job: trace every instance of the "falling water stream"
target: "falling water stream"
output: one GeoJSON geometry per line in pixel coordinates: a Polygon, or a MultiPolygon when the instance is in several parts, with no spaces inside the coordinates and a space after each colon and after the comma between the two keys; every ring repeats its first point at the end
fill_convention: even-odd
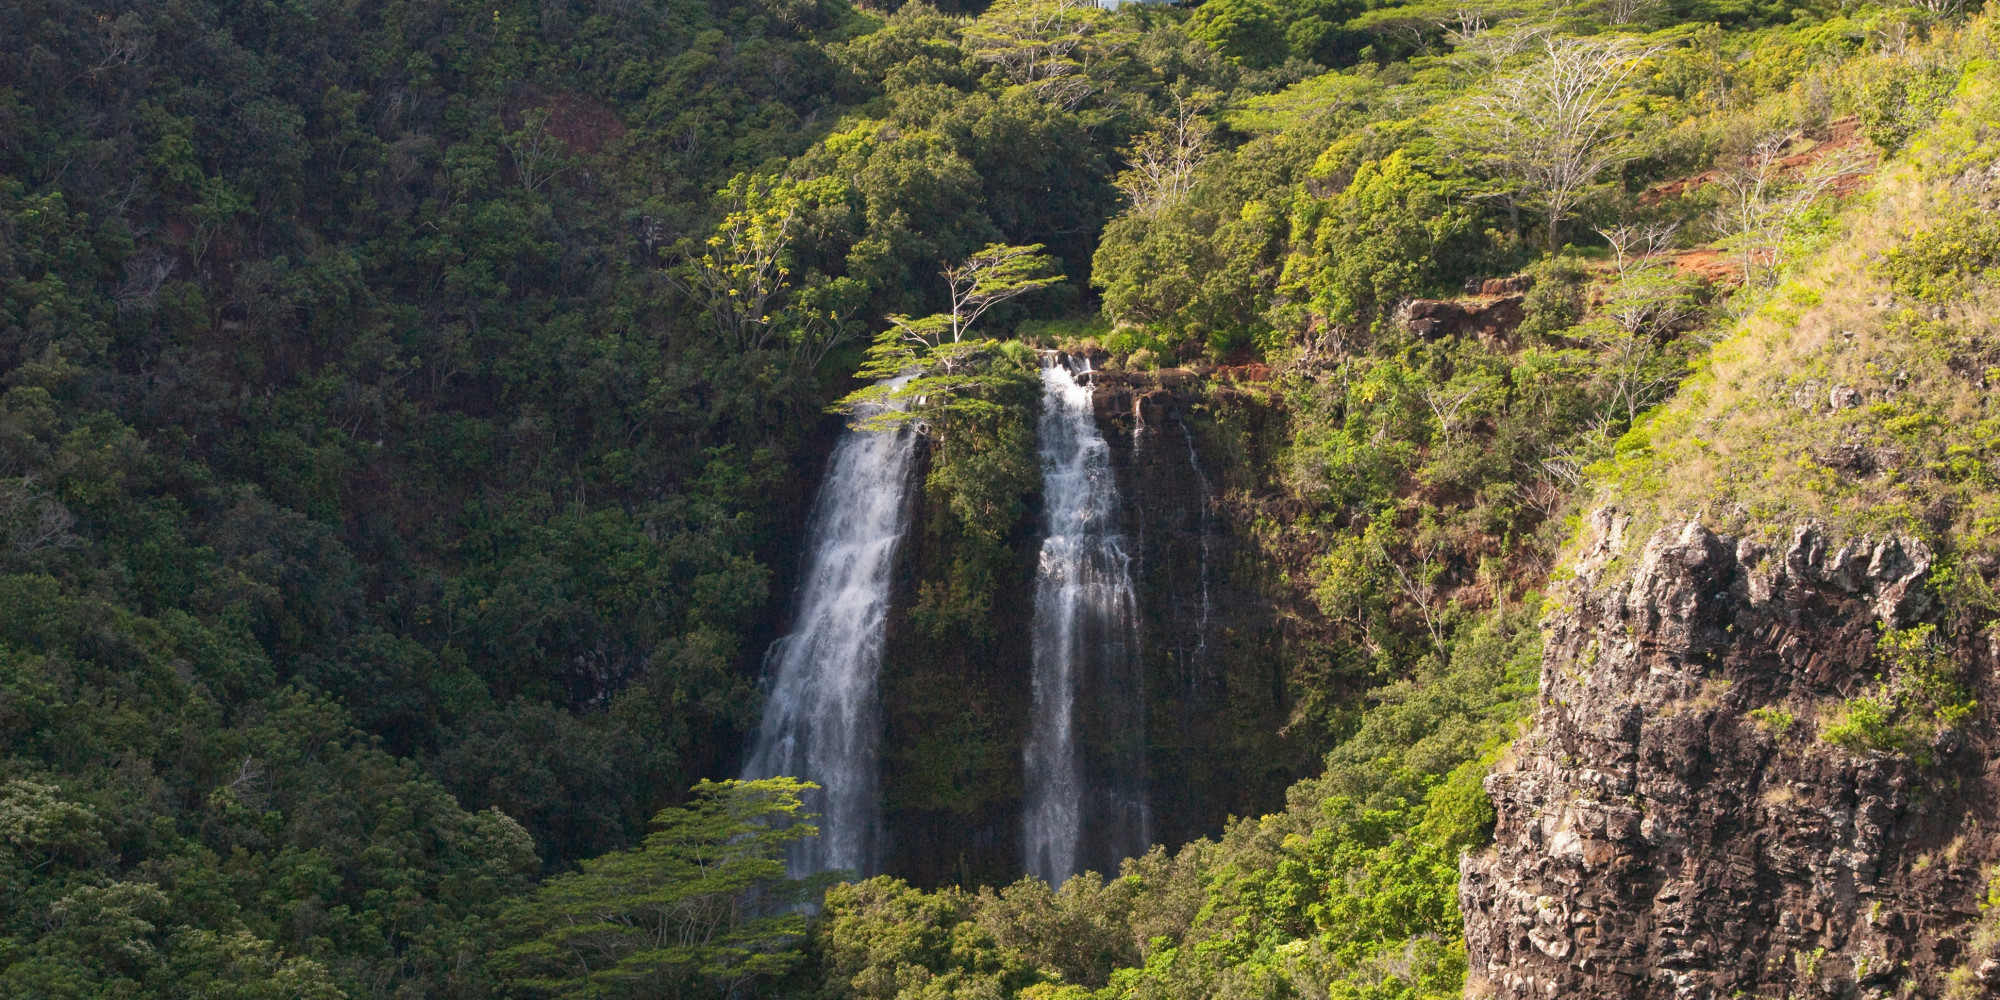
{"type": "Polygon", "coordinates": [[[1189,463],[1199,482],[1199,531],[1201,542],[1201,556],[1199,578],[1201,593],[1201,613],[1196,632],[1197,643],[1193,658],[1199,660],[1207,653],[1209,629],[1214,608],[1211,592],[1210,578],[1212,555],[1211,512],[1211,485],[1198,457],[1192,433],[1183,420],[1181,426],[1187,449],[1189,463]]]}
{"type": "Polygon", "coordinates": [[[879,867],[881,820],[877,751],[882,726],[877,691],[895,553],[909,520],[907,495],[918,438],[911,430],[847,430],[835,447],[808,526],[808,554],[794,628],[766,652],[772,687],[759,731],[744,770],[746,779],[790,775],[822,786],[804,804],[819,817],[820,836],[794,842],[788,862],[794,877],[836,869],[866,877],[879,867]]]}
{"type": "MultiPolygon", "coordinates": [[[[1091,388],[1057,356],[1042,372],[1044,394],[1037,438],[1044,483],[1045,539],[1040,551],[1033,619],[1031,714],[1024,754],[1026,786],[1023,832],[1027,871],[1055,885],[1093,863],[1108,869],[1119,859],[1144,849],[1150,835],[1144,772],[1144,694],[1139,662],[1135,596],[1125,538],[1118,528],[1118,497],[1107,443],[1094,420],[1091,388]],[[1093,728],[1079,739],[1079,723],[1093,728]]],[[[1078,361],[1086,377],[1089,363],[1078,361]]]]}

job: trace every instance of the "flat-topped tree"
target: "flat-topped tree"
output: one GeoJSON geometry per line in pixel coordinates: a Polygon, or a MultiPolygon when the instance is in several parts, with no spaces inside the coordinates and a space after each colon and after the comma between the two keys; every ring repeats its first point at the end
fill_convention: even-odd
{"type": "Polygon", "coordinates": [[[901,315],[887,316],[899,340],[932,348],[965,340],[972,325],[993,306],[1064,280],[1063,274],[1053,272],[1053,260],[1041,252],[1044,245],[1010,246],[994,242],[955,266],[947,266],[940,272],[950,291],[951,311],[916,319],[901,315]]]}
{"type": "Polygon", "coordinates": [[[969,336],[974,325],[993,306],[1065,280],[1039,245],[1013,246],[995,243],[940,271],[950,292],[950,311],[915,319],[897,314],[888,317],[890,327],[878,335],[857,377],[872,382],[835,403],[832,409],[859,418],[856,426],[883,430],[917,419],[937,433],[948,415],[962,415],[985,406],[1002,383],[1011,383],[1033,367],[1033,357],[1023,346],[969,336]]]}

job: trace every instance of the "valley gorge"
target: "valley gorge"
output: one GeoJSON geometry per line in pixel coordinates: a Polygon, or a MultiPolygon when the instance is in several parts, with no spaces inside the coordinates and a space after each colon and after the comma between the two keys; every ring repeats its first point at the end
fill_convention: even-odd
{"type": "Polygon", "coordinates": [[[1172,0],[0,0],[0,1000],[1973,1000],[2000,995],[2000,12],[1992,0],[1172,0]]]}

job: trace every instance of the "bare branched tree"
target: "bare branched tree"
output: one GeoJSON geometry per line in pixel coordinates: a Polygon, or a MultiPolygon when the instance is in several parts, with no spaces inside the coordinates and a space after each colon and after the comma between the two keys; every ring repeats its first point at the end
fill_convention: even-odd
{"type": "Polygon", "coordinates": [[[533,191],[570,168],[567,143],[548,131],[547,125],[552,116],[548,109],[536,108],[523,112],[521,128],[502,137],[501,143],[508,151],[524,189],[533,191]]]}
{"type": "Polygon", "coordinates": [[[1542,42],[1548,32],[1540,27],[1497,29],[1488,22],[1483,11],[1466,7],[1453,12],[1452,20],[1438,23],[1448,44],[1457,52],[1471,57],[1479,76],[1500,70],[1507,60],[1542,42]]]}
{"type": "Polygon", "coordinates": [[[1626,86],[1646,60],[1664,49],[1626,39],[1544,36],[1544,55],[1534,66],[1501,78],[1490,90],[1474,99],[1463,132],[1470,145],[1485,152],[1498,170],[1518,181],[1546,210],[1549,246],[1560,246],[1560,225],[1584,192],[1604,171],[1628,158],[1627,145],[1616,129],[1625,99],[1626,86]]]}
{"type": "Polygon", "coordinates": [[[1544,521],[1552,520],[1561,509],[1567,497],[1564,487],[1550,475],[1529,475],[1515,483],[1515,492],[1524,505],[1537,512],[1544,521]]]}
{"type": "Polygon", "coordinates": [[[1620,330],[1633,335],[1653,335],[1666,333],[1694,307],[1685,283],[1677,278],[1668,256],[1678,224],[1667,223],[1642,226],[1629,225],[1597,230],[1610,247],[1617,280],[1605,304],[1604,313],[1620,330]]]}
{"type": "Polygon", "coordinates": [[[67,507],[40,486],[35,476],[30,475],[11,480],[0,480],[0,531],[5,531],[7,547],[20,556],[46,549],[73,548],[80,540],[70,530],[77,520],[67,507]]]}
{"type": "Polygon", "coordinates": [[[150,54],[156,39],[137,12],[127,12],[114,19],[99,18],[103,33],[100,40],[104,55],[89,71],[93,75],[115,68],[141,62],[150,54]]]}
{"type": "Polygon", "coordinates": [[[1940,19],[1954,18],[1967,10],[1970,6],[1967,0],[1902,0],[1902,6],[1921,11],[1940,19]]]}
{"type": "Polygon", "coordinates": [[[1611,246],[1616,276],[1599,316],[1583,327],[1588,341],[1602,353],[1602,377],[1609,381],[1605,415],[1606,423],[1619,416],[1628,423],[1679,385],[1681,369],[1663,354],[1663,342],[1695,308],[1692,290],[1668,257],[1675,228],[1671,224],[1598,230],[1611,246]]]}
{"type": "Polygon", "coordinates": [[[1791,177],[1785,166],[1785,151],[1800,135],[1797,131],[1773,134],[1756,143],[1745,160],[1722,173],[1718,183],[1726,195],[1715,220],[1725,236],[1721,243],[1736,254],[1746,285],[1772,279],[1784,262],[1785,248],[1803,217],[1829,188],[1865,168],[1862,159],[1844,151],[1815,159],[1803,172],[1791,177]]]}
{"type": "Polygon", "coordinates": [[[1438,423],[1441,436],[1449,443],[1457,427],[1459,414],[1465,404],[1474,398],[1484,387],[1479,385],[1463,388],[1448,385],[1425,389],[1424,398],[1438,423]]]}
{"type": "Polygon", "coordinates": [[[1629,24],[1643,20],[1663,7],[1664,0],[1604,0],[1602,8],[1609,22],[1619,25],[1629,24]]]}
{"type": "Polygon", "coordinates": [[[1199,93],[1192,95],[1175,94],[1176,106],[1173,113],[1156,118],[1156,127],[1138,139],[1126,153],[1129,166],[1117,179],[1117,185],[1130,199],[1136,212],[1151,213],[1176,202],[1192,188],[1196,170],[1210,152],[1211,125],[1203,115],[1211,100],[1211,95],[1199,93]]]}
{"type": "Polygon", "coordinates": [[[1439,596],[1436,581],[1444,569],[1438,559],[1438,547],[1432,544],[1412,543],[1412,555],[1418,564],[1412,568],[1407,568],[1383,549],[1378,553],[1396,577],[1399,591],[1416,607],[1437,650],[1441,653],[1445,650],[1447,625],[1442,608],[1438,607],[1439,596]]]}
{"type": "Polygon", "coordinates": [[[1438,24],[1446,33],[1446,40],[1456,48],[1471,44],[1488,32],[1490,27],[1483,12],[1473,8],[1460,8],[1452,13],[1454,19],[1438,24]]]}

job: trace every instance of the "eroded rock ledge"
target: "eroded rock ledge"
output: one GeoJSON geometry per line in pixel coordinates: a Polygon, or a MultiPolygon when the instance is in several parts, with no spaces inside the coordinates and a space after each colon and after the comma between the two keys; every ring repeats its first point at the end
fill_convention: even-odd
{"type": "Polygon", "coordinates": [[[1537,724],[1487,782],[1498,816],[1494,846],[1463,862],[1461,888],[1470,957],[1469,995],[1524,998],[1940,996],[1946,972],[1968,961],[1969,930],[1985,895],[1984,865],[2000,855],[2000,750],[1992,746],[1995,658],[1986,637],[1957,636],[1957,653],[1980,706],[1964,737],[1935,746],[1928,767],[1895,755],[1857,755],[1816,740],[1815,713],[1873,682],[1877,622],[1907,626],[1931,610],[1923,585],[1934,555],[1910,537],[1864,538],[1838,544],[1810,525],[1796,530],[1782,552],[1724,538],[1693,522],[1661,531],[1648,540],[1629,574],[1606,569],[1626,547],[1626,519],[1609,510],[1593,514],[1575,578],[1560,588],[1549,616],[1537,724]],[[1784,731],[1748,715],[1764,705],[1795,713],[1797,724],[1784,731]]]}

